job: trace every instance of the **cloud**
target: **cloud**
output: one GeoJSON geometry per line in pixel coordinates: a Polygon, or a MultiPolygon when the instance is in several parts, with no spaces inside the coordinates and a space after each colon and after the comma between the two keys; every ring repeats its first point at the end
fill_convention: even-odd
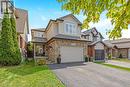
{"type": "Polygon", "coordinates": [[[130,38],[130,25],[128,29],[129,30],[123,30],[122,33],[122,38],[130,38]]]}
{"type": "Polygon", "coordinates": [[[96,27],[100,29],[109,29],[113,28],[112,23],[111,25],[111,20],[109,19],[103,19],[101,20],[97,23],[91,23],[89,24],[91,28],[92,27],[96,27]]]}

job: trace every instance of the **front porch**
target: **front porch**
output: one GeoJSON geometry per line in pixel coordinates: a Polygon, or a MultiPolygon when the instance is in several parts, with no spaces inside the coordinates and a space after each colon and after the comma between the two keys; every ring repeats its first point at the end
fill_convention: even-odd
{"type": "Polygon", "coordinates": [[[47,54],[45,50],[45,44],[41,43],[34,43],[34,58],[37,58],[47,56],[47,54]]]}
{"type": "Polygon", "coordinates": [[[37,63],[40,64],[46,64],[47,62],[48,57],[47,54],[45,46],[45,43],[34,43],[34,58],[36,65],[37,63]]]}
{"type": "Polygon", "coordinates": [[[112,47],[114,48],[110,48],[106,49],[107,55],[109,59],[113,59],[122,58],[124,59],[125,58],[129,59],[129,49],[127,48],[122,48],[112,47]]]}

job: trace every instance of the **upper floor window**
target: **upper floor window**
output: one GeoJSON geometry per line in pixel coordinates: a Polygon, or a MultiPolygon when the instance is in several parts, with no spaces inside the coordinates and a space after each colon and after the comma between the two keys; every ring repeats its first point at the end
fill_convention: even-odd
{"type": "Polygon", "coordinates": [[[93,41],[97,41],[97,37],[93,37],[93,41]]]}
{"type": "Polygon", "coordinates": [[[75,24],[71,23],[66,23],[65,26],[65,33],[68,34],[76,34],[76,31],[75,24]]]}
{"type": "Polygon", "coordinates": [[[43,32],[35,32],[35,36],[38,37],[43,37],[43,32]]]}

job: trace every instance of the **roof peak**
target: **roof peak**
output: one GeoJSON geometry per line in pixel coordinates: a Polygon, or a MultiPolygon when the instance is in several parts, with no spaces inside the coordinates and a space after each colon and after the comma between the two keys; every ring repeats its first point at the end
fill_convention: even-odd
{"type": "Polygon", "coordinates": [[[78,22],[80,23],[78,24],[82,24],[72,13],[58,18],[57,17],[57,21],[59,19],[63,20],[62,19],[66,17],[71,16],[78,22]]]}

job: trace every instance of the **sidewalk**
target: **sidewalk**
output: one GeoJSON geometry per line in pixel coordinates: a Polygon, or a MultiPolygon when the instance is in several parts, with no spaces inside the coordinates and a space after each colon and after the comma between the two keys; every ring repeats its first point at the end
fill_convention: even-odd
{"type": "Polygon", "coordinates": [[[108,64],[110,64],[123,67],[130,68],[130,63],[117,61],[115,60],[109,60],[105,63],[108,64]]]}

